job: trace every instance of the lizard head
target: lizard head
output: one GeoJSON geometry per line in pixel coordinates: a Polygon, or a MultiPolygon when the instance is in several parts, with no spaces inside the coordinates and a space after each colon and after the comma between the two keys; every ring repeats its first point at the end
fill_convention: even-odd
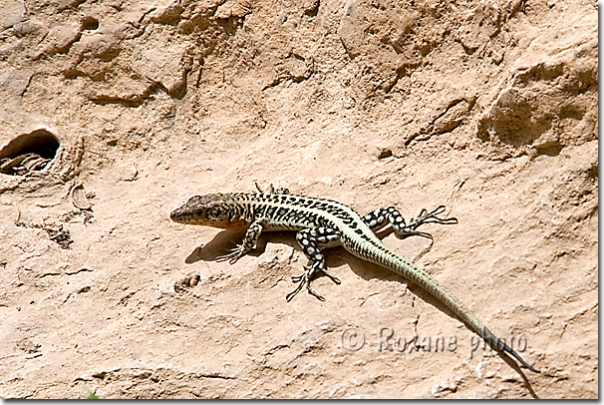
{"type": "Polygon", "coordinates": [[[227,228],[231,227],[231,222],[229,218],[229,196],[225,194],[217,193],[200,196],[192,196],[184,205],[173,211],[170,215],[171,220],[178,223],[187,224],[210,226],[221,228],[227,228]]]}

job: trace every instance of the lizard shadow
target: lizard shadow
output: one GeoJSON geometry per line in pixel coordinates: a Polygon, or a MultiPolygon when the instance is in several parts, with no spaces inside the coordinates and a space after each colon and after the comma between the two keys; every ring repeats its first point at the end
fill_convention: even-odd
{"type": "MultiPolygon", "coordinates": [[[[347,264],[354,273],[366,280],[377,279],[395,281],[405,284],[410,291],[424,301],[433,306],[450,317],[458,320],[465,324],[458,316],[443,303],[420,287],[401,276],[381,266],[361,259],[351,254],[341,247],[336,247],[322,250],[325,255],[327,268],[337,268],[347,264]]],[[[195,248],[185,260],[185,263],[190,264],[201,260],[206,261],[214,261],[220,256],[228,253],[236,244],[241,242],[245,233],[245,229],[228,229],[220,232],[208,243],[195,248]]],[[[247,254],[256,257],[262,255],[266,249],[267,242],[289,245],[298,251],[302,251],[296,240],[294,232],[286,232],[281,231],[261,233],[255,248],[247,254]]],[[[499,356],[513,369],[520,375],[531,396],[536,399],[538,398],[525,374],[515,361],[504,352],[496,351],[499,356]]],[[[393,229],[388,228],[376,234],[381,239],[391,234],[393,229]]],[[[314,279],[326,276],[321,273],[314,279]]],[[[466,328],[471,329],[466,323],[466,328]]]]}
{"type": "MultiPolygon", "coordinates": [[[[185,259],[185,263],[190,264],[200,261],[215,261],[221,256],[229,253],[236,245],[242,241],[245,233],[245,229],[236,228],[223,230],[214,236],[211,241],[195,248],[185,259]]],[[[404,280],[405,279],[388,270],[382,267],[366,261],[361,260],[350,254],[344,249],[340,247],[320,250],[325,253],[327,267],[339,267],[347,263],[354,261],[359,265],[354,267],[359,269],[358,273],[365,279],[375,278],[368,275],[372,273],[381,273],[378,277],[381,279],[404,280]],[[373,271],[366,271],[360,270],[364,267],[371,267],[373,271]],[[343,260],[342,255],[346,255],[346,260],[343,260]]],[[[295,232],[279,231],[261,233],[256,244],[255,248],[246,254],[250,256],[257,257],[261,256],[265,251],[268,242],[287,245],[298,251],[302,251],[297,242],[295,236],[295,232]]],[[[321,277],[324,275],[320,274],[316,277],[321,277]]]]}
{"type": "MultiPolygon", "coordinates": [[[[407,285],[407,288],[415,295],[425,302],[433,306],[450,317],[463,323],[468,330],[472,331],[471,327],[461,319],[449,308],[442,302],[422,288],[414,283],[395,273],[381,266],[361,259],[351,254],[342,248],[334,248],[342,251],[341,256],[355,274],[367,280],[373,279],[388,280],[395,280],[407,285]]],[[[523,381],[530,395],[535,399],[539,399],[531,385],[523,370],[514,359],[512,359],[506,352],[494,350],[497,355],[519,374],[523,381]]],[[[378,238],[382,240],[394,231],[390,227],[382,231],[377,233],[378,238]]],[[[421,253],[420,257],[431,249],[432,244],[428,249],[421,253]]],[[[402,238],[397,236],[397,239],[406,239],[402,238]]]]}
{"type": "MultiPolygon", "coordinates": [[[[228,229],[218,233],[211,241],[195,248],[185,260],[185,263],[191,264],[201,260],[206,261],[215,261],[221,256],[229,253],[236,245],[242,241],[245,233],[245,229],[228,229]]],[[[257,257],[263,254],[266,248],[267,242],[275,243],[279,243],[291,246],[299,250],[294,236],[292,236],[292,232],[271,232],[269,233],[263,233],[260,235],[255,248],[246,254],[250,256],[257,257]]]]}

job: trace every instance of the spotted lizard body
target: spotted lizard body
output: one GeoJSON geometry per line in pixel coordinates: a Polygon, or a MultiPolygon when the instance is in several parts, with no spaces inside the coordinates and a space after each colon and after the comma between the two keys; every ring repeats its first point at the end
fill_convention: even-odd
{"type": "Polygon", "coordinates": [[[395,207],[376,210],[362,217],[347,205],[328,199],[291,195],[287,189],[272,190],[266,193],[258,187],[259,193],[218,193],[192,197],[182,206],[171,213],[171,219],[178,223],[211,226],[221,228],[248,227],[243,242],[226,255],[219,257],[219,261],[228,260],[233,263],[254,248],[262,231],[297,231],[296,239],[310,262],[302,275],[292,277],[297,286],[287,297],[288,302],[304,287],[321,301],[325,299],[310,287],[311,280],[321,271],[339,285],[339,280],[326,269],[324,256],[320,249],[341,246],[355,256],[382,266],[400,275],[419,286],[441,301],[475,332],[496,350],[506,352],[520,362],[522,366],[534,372],[538,372],[520,357],[520,355],[495,336],[466,306],[429,274],[414,264],[387,248],[374,233],[390,223],[398,237],[417,235],[432,238],[429,234],[416,229],[426,223],[457,224],[456,218],[439,218],[446,208],[442,205],[430,213],[423,209],[418,217],[407,223],[395,207]]]}

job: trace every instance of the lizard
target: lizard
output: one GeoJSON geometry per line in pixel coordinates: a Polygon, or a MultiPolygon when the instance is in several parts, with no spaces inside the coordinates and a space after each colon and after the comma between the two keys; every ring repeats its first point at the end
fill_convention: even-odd
{"type": "Polygon", "coordinates": [[[307,291],[321,301],[326,299],[311,287],[311,281],[321,272],[339,285],[341,281],[327,270],[322,249],[340,246],[355,256],[384,267],[414,283],[442,302],[474,332],[484,339],[494,350],[512,355],[524,368],[536,373],[540,372],[531,366],[516,352],[495,335],[457,298],[426,271],[386,247],[375,233],[390,224],[396,236],[402,238],[417,235],[433,239],[429,233],[417,230],[419,226],[427,223],[454,224],[458,222],[456,218],[442,218],[438,216],[446,210],[442,204],[431,212],[423,209],[418,216],[407,223],[402,215],[394,206],[378,209],[362,216],[345,204],[333,200],[292,194],[285,188],[273,189],[272,184],[266,193],[256,184],[258,192],[238,193],[216,193],[192,196],[185,204],[171,212],[170,219],[176,223],[208,226],[225,229],[247,227],[242,243],[235,246],[228,254],[217,257],[217,261],[228,261],[232,264],[253,249],[261,233],[273,231],[296,231],[296,240],[309,261],[301,275],[291,277],[292,281],[297,284],[296,288],[285,297],[288,302],[306,286],[307,291]]]}

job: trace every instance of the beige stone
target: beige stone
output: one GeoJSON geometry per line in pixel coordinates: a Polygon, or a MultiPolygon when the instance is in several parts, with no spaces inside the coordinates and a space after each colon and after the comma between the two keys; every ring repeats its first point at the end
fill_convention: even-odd
{"type": "Polygon", "coordinates": [[[28,2],[24,15],[19,1],[0,9],[0,154],[10,166],[21,161],[15,138],[45,130],[61,142],[51,163],[24,175],[0,174],[0,398],[86,398],[92,391],[100,398],[598,398],[598,142],[597,5],[593,2],[494,0],[477,2],[362,0],[331,1],[153,0],[144,2],[118,1],[28,2]],[[407,219],[443,203],[460,224],[453,226],[425,225],[435,239],[385,237],[383,242],[433,275],[542,373],[521,375],[494,352],[472,349],[477,337],[433,299],[399,277],[336,248],[326,252],[328,268],[343,281],[340,286],[321,276],[313,284],[327,302],[303,293],[287,304],[284,296],[294,288],[290,276],[302,273],[306,260],[290,233],[263,234],[259,249],[233,265],[214,261],[241,239],[241,233],[174,224],[169,212],[194,194],[255,190],[254,183],[342,201],[364,214],[380,207],[397,206],[407,219]],[[392,332],[391,346],[384,346],[384,333],[392,332]]]}

